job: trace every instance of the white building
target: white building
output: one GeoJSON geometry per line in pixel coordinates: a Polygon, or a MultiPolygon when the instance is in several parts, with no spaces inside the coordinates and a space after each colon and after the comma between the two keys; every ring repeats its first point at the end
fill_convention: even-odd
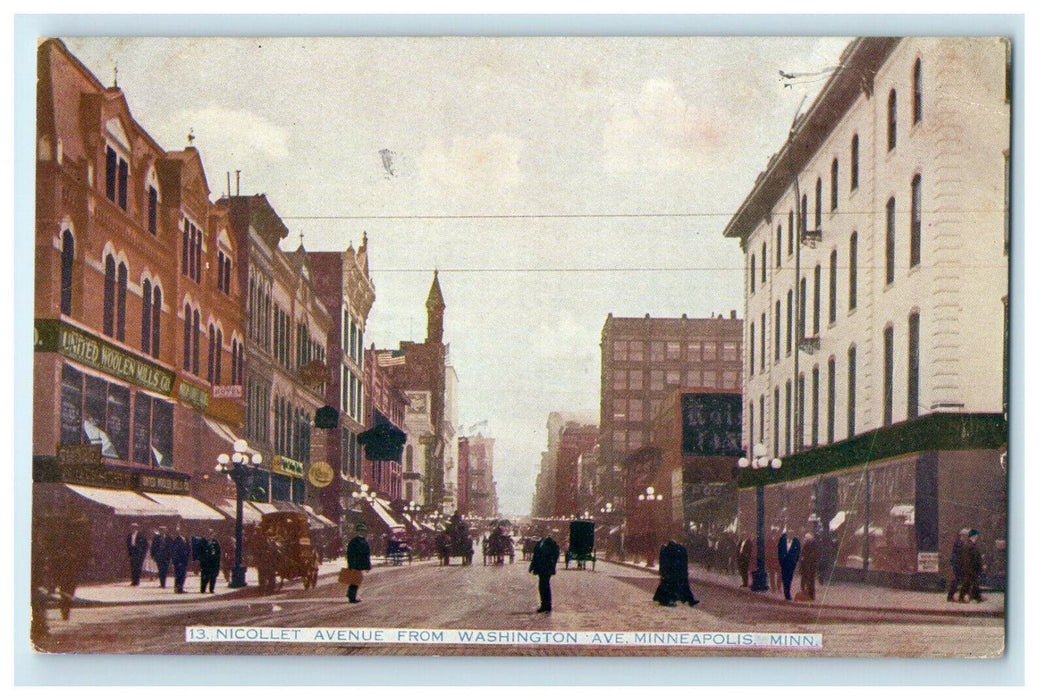
{"type": "MultiPolygon", "coordinates": [[[[770,456],[785,457],[783,469],[742,478],[742,484],[779,482],[767,492],[766,526],[797,532],[809,530],[833,540],[841,566],[926,583],[948,569],[947,555],[959,526],[978,527],[988,557],[1005,555],[1005,478],[998,459],[1006,440],[1005,402],[1008,281],[1009,44],[995,38],[863,38],[849,44],[836,69],[730,221],[723,235],[738,238],[745,255],[745,445],[765,444],[770,456]]],[[[742,524],[751,515],[742,497],[742,524]]]]}

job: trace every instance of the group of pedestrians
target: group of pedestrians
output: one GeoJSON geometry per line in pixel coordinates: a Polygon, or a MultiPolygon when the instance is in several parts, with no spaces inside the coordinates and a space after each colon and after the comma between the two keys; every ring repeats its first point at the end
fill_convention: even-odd
{"type": "MultiPolygon", "coordinates": [[[[813,534],[806,532],[801,543],[797,536],[789,538],[789,533],[783,531],[777,542],[776,556],[765,556],[765,568],[770,589],[772,593],[782,592],[785,600],[792,601],[792,585],[797,569],[800,577],[800,590],[793,598],[798,601],[813,601],[816,596],[816,586],[819,562],[818,544],[813,534]]],[[[741,578],[741,587],[750,587],[749,578],[754,561],[755,546],[751,538],[742,538],[737,547],[736,559],[738,572],[741,578]]]]}
{"type": "Polygon", "coordinates": [[[984,567],[982,557],[977,545],[979,533],[976,529],[968,528],[963,528],[958,532],[954,542],[950,559],[950,563],[953,573],[953,577],[947,592],[947,601],[952,602],[967,603],[972,600],[978,603],[983,602],[983,598],[980,588],[980,577],[984,567]]]}
{"type": "Polygon", "coordinates": [[[171,533],[166,526],[159,526],[150,539],[137,523],[133,523],[126,540],[131,576],[131,586],[139,586],[147,555],[155,564],[160,588],[165,588],[169,572],[173,569],[173,593],[181,594],[185,592],[184,587],[190,561],[198,561],[200,569],[200,593],[213,593],[222,562],[222,546],[211,529],[205,537],[193,536],[191,540],[181,533],[180,525],[175,525],[171,533]]]}

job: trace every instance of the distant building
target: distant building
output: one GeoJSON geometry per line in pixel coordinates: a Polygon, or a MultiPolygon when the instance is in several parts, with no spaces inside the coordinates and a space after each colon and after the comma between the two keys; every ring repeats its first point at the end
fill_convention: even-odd
{"type": "Polygon", "coordinates": [[[579,499],[579,475],[582,456],[591,452],[599,440],[599,427],[593,424],[584,425],[569,421],[562,429],[558,441],[555,462],[555,497],[552,515],[564,517],[574,517],[584,510],[579,499]]]}
{"type": "MultiPolygon", "coordinates": [[[[387,369],[377,361],[377,352],[373,346],[366,352],[365,363],[365,415],[369,418],[367,428],[373,428],[384,421],[400,431],[406,431],[406,412],[410,402],[406,394],[394,384],[387,369]]],[[[403,500],[403,464],[402,453],[395,458],[375,460],[364,457],[362,473],[359,478],[381,497],[393,502],[403,500]]]]}
{"type": "Polygon", "coordinates": [[[466,437],[467,443],[469,484],[468,493],[468,510],[465,514],[485,518],[493,518],[498,515],[499,509],[496,488],[493,472],[494,466],[494,451],[495,439],[478,434],[466,437]]]}
{"type": "Polygon", "coordinates": [[[779,471],[741,474],[741,527],[754,528],[754,483],[766,483],[766,515],[770,533],[811,531],[839,550],[833,575],[932,587],[950,573],[948,561],[955,533],[963,526],[977,527],[994,566],[1004,571],[1007,503],[1005,470],[1009,255],[1010,44],[999,38],[874,38],[855,39],[843,52],[839,64],[727,225],[724,236],[737,239],[744,254],[747,351],[745,355],[744,439],[749,451],[758,443],[785,463],[779,471]]]}

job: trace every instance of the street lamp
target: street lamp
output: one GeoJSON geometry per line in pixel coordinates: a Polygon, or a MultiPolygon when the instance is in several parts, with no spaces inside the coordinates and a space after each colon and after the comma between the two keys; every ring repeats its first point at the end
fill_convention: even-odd
{"type": "Polygon", "coordinates": [[[262,462],[262,454],[255,452],[249,454],[247,442],[243,438],[234,442],[232,456],[224,453],[218,455],[215,470],[219,473],[223,473],[234,482],[236,489],[235,557],[229,585],[230,588],[246,587],[246,568],[243,564],[243,502],[246,497],[248,485],[254,471],[262,462]]]}
{"type": "Polygon", "coordinates": [[[656,492],[654,486],[648,486],[643,493],[638,494],[638,501],[649,504],[652,506],[649,518],[649,541],[647,551],[647,558],[648,566],[653,566],[654,560],[654,552],[656,545],[656,530],[658,512],[655,505],[663,500],[663,494],[656,492]]]}
{"type": "MultiPolygon", "coordinates": [[[[769,589],[767,578],[765,556],[765,515],[764,486],[759,482],[756,486],[756,508],[757,530],[756,555],[756,570],[753,574],[752,581],[750,588],[753,592],[761,592],[769,589]]],[[[776,470],[780,468],[782,464],[780,458],[768,458],[767,449],[761,442],[752,447],[752,461],[742,456],[738,461],[738,468],[743,469],[751,468],[756,469],[769,467],[776,470]]]]}

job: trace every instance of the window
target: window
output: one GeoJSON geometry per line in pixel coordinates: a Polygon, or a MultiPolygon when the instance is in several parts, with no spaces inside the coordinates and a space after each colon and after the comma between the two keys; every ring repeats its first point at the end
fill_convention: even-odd
{"type": "MultiPolygon", "coordinates": [[[[613,357],[614,361],[619,362],[627,361],[627,341],[613,341],[613,357]]],[[[352,337],[350,343],[350,352],[354,353],[355,345],[355,325],[353,325],[351,330],[352,332],[352,337]]]]}
{"type": "Polygon", "coordinates": [[[185,218],[183,228],[182,265],[182,274],[199,283],[202,276],[202,241],[203,235],[201,230],[187,218],[185,218]]]}
{"type": "Polygon", "coordinates": [[[200,315],[199,310],[193,310],[192,335],[193,354],[192,365],[193,363],[192,372],[199,376],[199,345],[200,323],[200,315]]]}
{"type": "Polygon", "coordinates": [[[828,307],[829,317],[828,321],[830,325],[835,323],[836,319],[836,303],[837,299],[836,295],[837,275],[837,250],[833,249],[830,254],[829,275],[829,309],[828,307]]]}
{"type": "Polygon", "coordinates": [[[753,295],[755,292],[755,288],[756,260],[754,252],[750,257],[750,273],[749,277],[750,283],[750,291],[753,295]]]}
{"type": "Polygon", "coordinates": [[[795,228],[794,217],[794,212],[789,211],[788,220],[788,239],[787,252],[790,258],[793,254],[794,228],[795,228]]]}
{"type": "Polygon", "coordinates": [[[764,312],[761,316],[760,333],[760,370],[765,372],[765,360],[766,338],[766,315],[764,312]]]}
{"type": "Polygon", "coordinates": [[[851,346],[848,351],[848,375],[847,382],[848,386],[847,407],[847,437],[853,437],[856,433],[856,389],[857,367],[856,346],[851,346]]]}
{"type": "Polygon", "coordinates": [[[922,118],[922,83],[921,60],[916,58],[912,71],[912,121],[913,125],[919,123],[922,118]]]}
{"type": "Polygon", "coordinates": [[[161,325],[162,291],[158,284],[153,290],[153,307],[152,312],[153,316],[152,325],[152,344],[151,353],[154,358],[158,358],[160,353],[161,337],[161,325]]]}
{"type": "Polygon", "coordinates": [[[73,235],[68,229],[62,232],[61,273],[61,314],[71,315],[73,279],[73,265],[75,257],[75,248],[73,235]]]}
{"type": "Polygon", "coordinates": [[[105,275],[103,293],[103,333],[110,337],[114,335],[114,319],[116,288],[116,269],[115,258],[111,255],[107,255],[105,261],[105,275]]]}
{"type": "Polygon", "coordinates": [[[215,346],[216,338],[215,328],[213,324],[210,324],[208,328],[208,362],[207,379],[209,383],[214,383],[215,370],[216,350],[215,346]]]}
{"type": "Polygon", "coordinates": [[[762,244],[761,263],[761,285],[766,283],[767,250],[767,246],[765,240],[762,244]]]}
{"type": "Polygon", "coordinates": [[[852,310],[856,309],[857,303],[857,264],[858,242],[857,232],[853,232],[850,239],[849,281],[849,309],[852,310]]]}
{"type": "Polygon", "coordinates": [[[709,341],[702,342],[701,357],[702,360],[708,362],[714,362],[717,358],[717,343],[709,341]]]}
{"type": "Polygon", "coordinates": [[[883,346],[884,350],[883,365],[883,425],[888,427],[892,422],[893,375],[893,326],[887,326],[883,332],[883,346]]]}
{"type": "Polygon", "coordinates": [[[780,399],[780,391],[779,387],[774,387],[773,412],[773,454],[775,455],[780,454],[779,433],[780,399]]]}
{"type": "Polygon", "coordinates": [[[638,399],[630,399],[628,402],[628,421],[631,422],[640,423],[644,421],[643,401],[638,399]]]}
{"type": "Polygon", "coordinates": [[[750,376],[754,376],[755,358],[755,327],[754,322],[750,322],[750,343],[749,364],[750,376]]]}
{"type": "Polygon", "coordinates": [[[629,360],[632,362],[643,362],[643,342],[639,341],[629,341],[629,360]]]}
{"type": "Polygon", "coordinates": [[[793,327],[793,293],[790,289],[787,294],[787,305],[786,315],[787,319],[786,324],[786,334],[785,345],[786,355],[791,354],[792,348],[792,341],[794,336],[793,327]]]}
{"type": "Polygon", "coordinates": [[[187,371],[191,370],[191,365],[192,329],[192,311],[188,303],[184,308],[184,325],[183,348],[183,369],[187,371]]]}
{"type": "Polygon", "coordinates": [[[797,237],[797,246],[802,244],[802,237],[809,231],[808,224],[808,207],[807,196],[804,192],[801,199],[800,218],[799,226],[796,233],[797,237]]]}
{"type": "Polygon", "coordinates": [[[616,391],[623,391],[627,389],[627,370],[619,369],[613,370],[613,389],[616,391]]]}
{"type": "Polygon", "coordinates": [[[144,279],[142,286],[142,302],[141,325],[141,348],[143,352],[148,353],[151,351],[152,335],[152,287],[150,279],[144,279]]]}
{"type": "Polygon", "coordinates": [[[650,391],[663,391],[665,387],[665,374],[663,370],[650,370],[650,391]]]}
{"type": "Polygon", "coordinates": [[[225,291],[225,256],[223,251],[219,250],[218,252],[217,273],[217,288],[221,291],[225,291]]]}
{"type": "Polygon", "coordinates": [[[781,303],[779,299],[775,303],[774,328],[774,362],[780,362],[781,338],[781,303]]]}
{"type": "Polygon", "coordinates": [[[919,346],[920,318],[918,312],[913,312],[909,317],[908,362],[908,409],[907,413],[909,421],[919,416],[919,346]]]}
{"type": "Polygon", "coordinates": [[[910,268],[920,264],[921,258],[921,174],[916,174],[913,179],[911,185],[911,209],[910,232],[910,268]]]}
{"type": "Polygon", "coordinates": [[[851,184],[850,182],[851,191],[858,189],[859,185],[859,138],[857,134],[853,135],[851,143],[851,184]]]}
{"type": "Polygon", "coordinates": [[[643,390],[643,371],[638,369],[633,370],[629,370],[628,385],[629,390],[643,390]]]}
{"type": "Polygon", "coordinates": [[[667,359],[671,361],[677,361],[681,359],[681,344],[677,341],[669,341],[667,344],[667,359]]]}
{"type": "Polygon", "coordinates": [[[887,150],[892,151],[896,147],[897,137],[897,97],[896,90],[891,90],[888,97],[887,116],[887,150]]]}
{"type": "Polygon", "coordinates": [[[121,341],[125,341],[126,319],[126,300],[128,277],[128,270],[126,264],[122,262],[118,265],[116,292],[116,338],[121,341]]]}
{"type": "MultiPolygon", "coordinates": [[[[699,363],[702,359],[702,345],[700,341],[689,341],[687,344],[687,360],[692,363],[699,363]]],[[[714,349],[713,351],[713,355],[712,359],[714,360],[714,349]]]]}
{"type": "Polygon", "coordinates": [[[818,264],[814,270],[812,319],[813,329],[813,336],[818,336],[820,329],[820,310],[821,288],[821,268],[818,264]]]}
{"type": "Polygon", "coordinates": [[[734,341],[727,341],[722,344],[722,360],[728,362],[737,362],[740,358],[738,352],[738,343],[734,341]]]}
{"type": "Polygon", "coordinates": [[[795,451],[800,451],[804,449],[805,431],[805,376],[801,373],[798,377],[796,401],[797,401],[796,412],[795,447],[795,451]]]}
{"type": "Polygon", "coordinates": [[[665,359],[665,343],[662,341],[652,341],[650,344],[650,358],[652,362],[663,362],[665,359]]]}
{"type": "Polygon", "coordinates": [[[830,211],[836,211],[838,207],[838,186],[839,166],[838,159],[834,159],[831,166],[830,183],[830,211]]]}
{"type": "Polygon", "coordinates": [[[887,286],[894,282],[895,274],[894,266],[895,254],[895,214],[896,204],[894,198],[890,198],[886,205],[885,242],[885,281],[887,286]]]}
{"type": "Polygon", "coordinates": [[[815,186],[815,205],[814,230],[820,230],[822,217],[822,183],[821,178],[818,178],[815,186]]]}
{"type": "Polygon", "coordinates": [[[836,401],[835,384],[836,369],[834,357],[830,357],[828,361],[827,374],[826,421],[826,433],[827,441],[830,445],[834,440],[835,416],[835,405],[836,401]]]}
{"type": "Polygon", "coordinates": [[[216,338],[214,348],[215,353],[214,366],[214,376],[213,383],[220,386],[222,382],[222,362],[223,340],[223,335],[222,331],[219,327],[216,331],[216,338]]]}
{"type": "Polygon", "coordinates": [[[148,231],[153,234],[157,233],[158,227],[158,190],[154,187],[150,186],[147,191],[147,221],[148,231]]]}
{"type": "Polygon", "coordinates": [[[759,405],[759,443],[765,443],[765,396],[761,395],[759,405]]]}
{"type": "Polygon", "coordinates": [[[778,223],[776,235],[776,245],[775,249],[776,259],[776,266],[779,270],[782,265],[782,227],[778,223]]]}
{"type": "Polygon", "coordinates": [[[820,378],[819,367],[814,366],[812,370],[811,381],[811,416],[812,420],[811,431],[811,446],[816,448],[819,443],[819,388],[820,378]]]}
{"type": "Polygon", "coordinates": [[[790,380],[786,381],[785,392],[785,434],[784,438],[785,454],[791,453],[792,437],[792,385],[790,380]]]}
{"type": "Polygon", "coordinates": [[[122,209],[126,211],[128,203],[128,194],[127,190],[129,176],[128,163],[125,157],[117,152],[110,144],[106,146],[106,195],[109,200],[117,204],[122,209]]]}
{"type": "Polygon", "coordinates": [[[807,281],[804,276],[800,282],[797,316],[797,333],[800,341],[808,336],[806,335],[807,289],[807,281]]]}

